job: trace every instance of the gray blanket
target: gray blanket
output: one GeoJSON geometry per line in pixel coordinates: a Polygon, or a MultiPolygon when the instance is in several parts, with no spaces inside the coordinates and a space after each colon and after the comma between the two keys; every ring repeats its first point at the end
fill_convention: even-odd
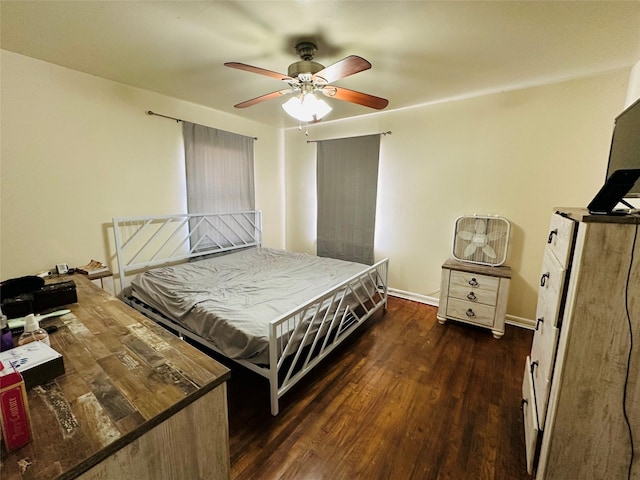
{"type": "Polygon", "coordinates": [[[138,275],[132,282],[134,296],[163,313],[186,328],[216,345],[220,351],[230,358],[247,360],[257,364],[268,364],[268,323],[298,307],[343,281],[365,270],[367,265],[310,255],[265,248],[252,248],[247,250],[176,266],[156,268],[138,275]]]}

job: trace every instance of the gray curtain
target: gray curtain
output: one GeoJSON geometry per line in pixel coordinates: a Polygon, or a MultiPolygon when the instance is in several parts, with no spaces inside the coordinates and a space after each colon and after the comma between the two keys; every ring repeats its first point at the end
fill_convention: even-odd
{"type": "Polygon", "coordinates": [[[380,140],[380,134],[359,137],[321,141],[317,141],[317,255],[341,259],[367,264],[374,264],[374,239],[380,140]]]}
{"type": "Polygon", "coordinates": [[[183,121],[183,132],[185,151],[188,213],[223,213],[255,209],[253,138],[183,121]]]}
{"type": "MultiPolygon", "coordinates": [[[[227,213],[254,210],[255,204],[253,138],[183,121],[183,136],[185,149],[187,204],[188,213],[227,213]]],[[[198,238],[205,233],[214,243],[227,244],[229,239],[225,237],[229,230],[222,223],[204,231],[200,229],[197,233],[198,238]]]]}

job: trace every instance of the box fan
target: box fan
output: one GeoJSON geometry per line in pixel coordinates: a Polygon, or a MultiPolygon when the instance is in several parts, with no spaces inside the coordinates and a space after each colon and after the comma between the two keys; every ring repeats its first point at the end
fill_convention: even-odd
{"type": "Polygon", "coordinates": [[[493,266],[502,265],[506,260],[510,231],[510,223],[507,219],[497,216],[474,215],[460,216],[455,220],[452,253],[454,258],[460,261],[493,266]]]}

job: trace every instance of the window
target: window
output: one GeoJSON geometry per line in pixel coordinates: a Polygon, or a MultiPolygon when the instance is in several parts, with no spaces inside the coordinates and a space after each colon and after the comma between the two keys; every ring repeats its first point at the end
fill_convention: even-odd
{"type": "MultiPolygon", "coordinates": [[[[183,135],[185,148],[187,205],[188,212],[201,214],[241,212],[255,209],[253,138],[183,121],[183,135]]],[[[224,237],[225,225],[213,225],[199,228],[196,237],[200,238],[204,233],[215,243],[226,243],[224,237]]]]}
{"type": "Polygon", "coordinates": [[[368,264],[374,264],[374,243],[380,134],[342,139],[318,141],[317,152],[317,199],[318,203],[317,222],[317,255],[342,259],[368,264]]]}

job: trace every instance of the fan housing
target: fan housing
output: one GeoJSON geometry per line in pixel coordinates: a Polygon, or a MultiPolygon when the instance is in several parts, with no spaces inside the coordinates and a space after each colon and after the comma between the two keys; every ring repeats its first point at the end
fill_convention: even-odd
{"type": "Polygon", "coordinates": [[[299,74],[308,73],[314,75],[325,68],[323,65],[312,60],[317,52],[317,48],[315,44],[311,42],[301,42],[296,45],[296,52],[302,60],[292,63],[288,68],[288,77],[297,78],[299,74]]]}
{"type": "Polygon", "coordinates": [[[510,223],[505,217],[473,214],[475,215],[461,216],[455,219],[452,252],[455,259],[464,262],[494,266],[500,266],[506,261],[510,232],[510,223]]]}

